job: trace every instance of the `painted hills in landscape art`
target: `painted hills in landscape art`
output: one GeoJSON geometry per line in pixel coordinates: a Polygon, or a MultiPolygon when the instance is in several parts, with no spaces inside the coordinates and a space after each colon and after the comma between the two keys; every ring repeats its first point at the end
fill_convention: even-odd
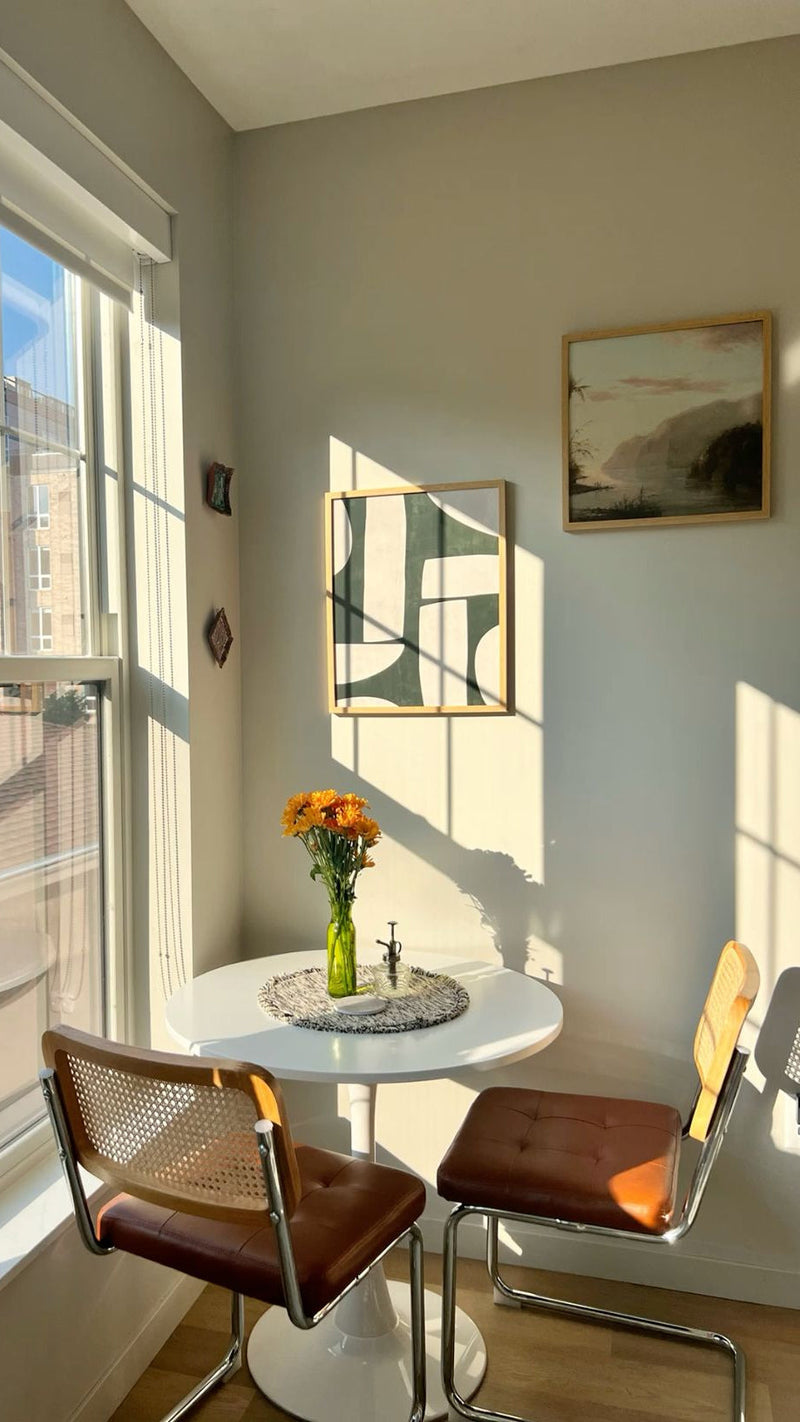
{"type": "Polygon", "coordinates": [[[602,332],[564,337],[565,528],[624,527],[633,524],[767,516],[769,482],[769,313],[619,332],[602,332]]]}

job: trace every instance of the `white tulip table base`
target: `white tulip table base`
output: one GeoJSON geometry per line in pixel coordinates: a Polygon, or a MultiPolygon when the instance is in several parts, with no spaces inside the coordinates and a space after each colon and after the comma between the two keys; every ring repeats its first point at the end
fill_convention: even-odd
{"type": "MultiPolygon", "coordinates": [[[[377,1268],[316,1327],[306,1332],[293,1327],[284,1309],[270,1308],[252,1328],[246,1359],[255,1384],[275,1405],[305,1422],[408,1422],[411,1406],[411,1354],[409,1289],[407,1283],[386,1280],[381,1266],[377,1268]]],[[[461,1395],[469,1399],[479,1387],[486,1369],[486,1351],[482,1335],[469,1317],[458,1308],[456,1319],[456,1382],[461,1395]]],[[[440,1372],[441,1332],[441,1297],[426,1288],[427,1394],[426,1422],[449,1417],[440,1372]]]]}

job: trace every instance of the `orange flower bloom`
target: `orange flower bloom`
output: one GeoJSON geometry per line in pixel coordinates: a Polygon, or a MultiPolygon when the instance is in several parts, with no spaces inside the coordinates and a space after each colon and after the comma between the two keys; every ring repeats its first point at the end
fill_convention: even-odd
{"type": "Polygon", "coordinates": [[[349,882],[352,893],[356,875],[363,868],[374,867],[374,862],[366,851],[380,839],[380,829],[376,821],[362,812],[370,808],[367,800],[352,793],[341,795],[333,789],[303,792],[289,797],[281,817],[284,836],[301,837],[324,881],[334,883],[349,882]],[[347,840],[354,848],[344,851],[341,840],[347,840]],[[334,847],[338,840],[339,847],[334,854],[334,847]]]}
{"type": "Polygon", "coordinates": [[[309,803],[309,795],[300,793],[293,796],[288,800],[283,812],[281,820],[284,836],[291,836],[302,832],[298,824],[309,803]]]}
{"type": "Polygon", "coordinates": [[[315,808],[320,810],[325,816],[329,816],[333,814],[341,802],[341,798],[336,791],[331,789],[327,790],[310,792],[307,797],[309,801],[315,808]]]}
{"type": "Polygon", "coordinates": [[[352,827],[360,817],[362,809],[367,805],[366,800],[351,793],[338,798],[338,802],[335,808],[337,822],[343,827],[348,828],[352,827]]]}

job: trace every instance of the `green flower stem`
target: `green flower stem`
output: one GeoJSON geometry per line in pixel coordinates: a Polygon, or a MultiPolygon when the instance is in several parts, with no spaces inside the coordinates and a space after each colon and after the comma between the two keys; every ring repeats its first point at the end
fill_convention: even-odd
{"type": "Polygon", "coordinates": [[[311,877],[322,881],[328,893],[331,917],[327,933],[328,992],[333,998],[357,994],[356,933],[352,918],[352,905],[356,896],[355,887],[358,874],[365,865],[369,847],[362,835],[352,840],[345,834],[322,827],[316,827],[299,835],[312,861],[311,877]]]}
{"type": "Polygon", "coordinates": [[[331,900],[331,918],[327,932],[327,982],[328,992],[331,997],[338,998],[355,995],[358,991],[356,949],[356,933],[352,918],[352,899],[338,904],[331,900]]]}

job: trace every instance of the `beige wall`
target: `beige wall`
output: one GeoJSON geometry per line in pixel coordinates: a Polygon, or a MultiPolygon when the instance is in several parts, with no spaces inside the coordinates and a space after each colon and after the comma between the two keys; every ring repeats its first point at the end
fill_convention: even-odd
{"type": "MultiPolygon", "coordinates": [[[[191,795],[191,877],[184,873],[184,915],[196,972],[238,956],[241,901],[241,770],[239,642],[222,673],[212,662],[203,633],[211,610],[224,603],[236,636],[239,630],[238,517],[222,519],[204,507],[202,475],[213,458],[236,464],[233,411],[231,211],[232,201],[231,132],[120,0],[82,0],[80,6],[33,0],[27,6],[4,6],[0,45],[175,209],[178,262],[160,285],[159,309],[168,340],[165,361],[174,355],[173,339],[179,334],[182,398],[175,415],[183,425],[188,645],[175,650],[181,673],[180,696],[166,698],[180,735],[186,735],[186,693],[188,688],[188,755],[180,752],[179,771],[187,774],[191,795]]],[[[175,1292],[175,1275],[131,1259],[104,1261],[85,1256],[72,1229],[40,1254],[0,1292],[0,1371],[10,1381],[3,1403],[10,1422],[72,1417],[88,1397],[85,1418],[103,1417],[133,1381],[192,1294],[175,1292]],[[52,1338],[59,1332],[51,1367],[41,1368],[42,1331],[52,1338]]],[[[148,860],[146,761],[137,733],[148,710],[144,673],[135,678],[134,772],[137,800],[136,954],[139,983],[147,970],[148,860]]],[[[139,1001],[140,1031],[147,1022],[147,1001],[139,1001]]],[[[173,604],[182,614],[183,588],[173,604]]],[[[181,806],[189,805],[182,781],[181,806]]]]}
{"type": "MultiPolygon", "coordinates": [[[[367,793],[386,834],[356,910],[364,957],[391,915],[409,954],[446,945],[560,982],[567,1023],[560,1043],[507,1075],[512,1081],[688,1099],[692,1030],[718,949],[735,931],[752,944],[765,975],[764,1005],[782,970],[800,961],[797,821],[790,808],[800,786],[797,612],[800,590],[800,289],[797,264],[800,41],[785,40],[388,107],[237,136],[238,424],[242,478],[246,931],[251,955],[321,943],[326,907],[298,849],[279,840],[281,802],[296,789],[330,784],[367,793]],[[322,494],[330,486],[490,478],[510,481],[516,554],[516,717],[435,723],[393,719],[332,726],[324,705],[322,494]],[[562,332],[761,308],[776,313],[775,515],[770,522],[566,536],[560,517],[560,339],[562,332]]],[[[668,1262],[647,1257],[644,1276],[686,1286],[796,1302],[798,1141],[790,1104],[754,1071],[700,1225],[668,1262]]],[[[433,1180],[436,1161],[481,1079],[385,1091],[378,1115],[382,1148],[433,1180]]],[[[635,1277],[640,1265],[614,1248],[576,1251],[562,1241],[525,1248],[528,1257],[635,1277]]],[[[325,1116],[333,1101],[306,1093],[305,1110],[325,1116]]]]}

